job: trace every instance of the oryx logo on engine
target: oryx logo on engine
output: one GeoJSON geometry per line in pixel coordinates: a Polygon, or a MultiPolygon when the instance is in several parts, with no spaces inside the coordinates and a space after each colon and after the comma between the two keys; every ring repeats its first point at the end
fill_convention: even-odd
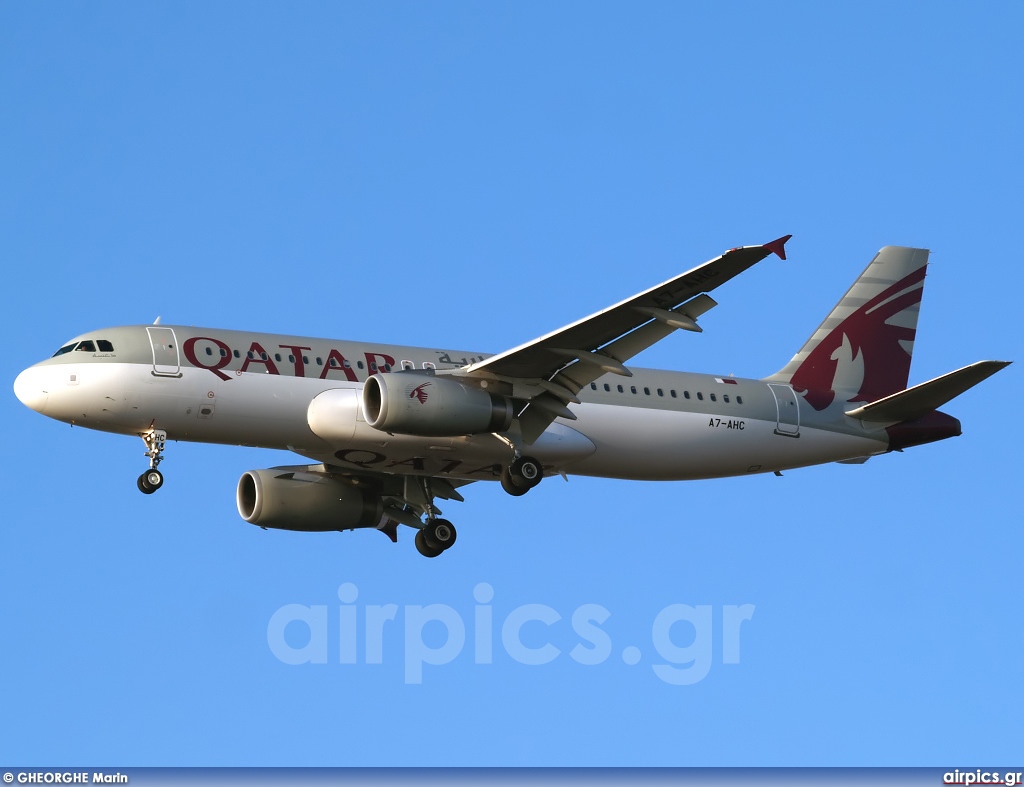
{"type": "Polygon", "coordinates": [[[420,404],[424,404],[427,401],[428,395],[424,389],[432,384],[430,382],[426,382],[417,386],[410,391],[408,395],[410,399],[414,398],[418,400],[420,404]]]}

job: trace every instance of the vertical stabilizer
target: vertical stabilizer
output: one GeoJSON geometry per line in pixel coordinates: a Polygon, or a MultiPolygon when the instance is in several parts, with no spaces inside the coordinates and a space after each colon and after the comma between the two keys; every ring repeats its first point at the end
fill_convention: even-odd
{"type": "Polygon", "coordinates": [[[907,385],[929,252],[925,249],[887,246],[881,250],[806,343],[782,370],[766,379],[790,384],[816,410],[824,410],[835,402],[871,402],[905,389],[907,385]]]}

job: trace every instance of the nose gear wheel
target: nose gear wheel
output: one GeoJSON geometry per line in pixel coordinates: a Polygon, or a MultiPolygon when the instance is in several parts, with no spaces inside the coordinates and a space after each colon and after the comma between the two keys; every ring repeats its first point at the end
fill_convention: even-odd
{"type": "Polygon", "coordinates": [[[164,479],[162,474],[157,468],[164,458],[163,453],[167,438],[166,431],[158,429],[151,429],[141,436],[147,448],[145,454],[149,459],[150,469],[138,476],[137,483],[139,490],[145,494],[151,494],[163,485],[164,479]]]}

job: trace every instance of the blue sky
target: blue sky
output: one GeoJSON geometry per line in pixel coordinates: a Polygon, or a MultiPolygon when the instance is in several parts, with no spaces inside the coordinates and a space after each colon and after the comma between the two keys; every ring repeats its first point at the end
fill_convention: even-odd
{"type": "MultiPolygon", "coordinates": [[[[642,365],[760,377],[781,368],[882,244],[922,245],[933,250],[911,377],[916,383],[982,358],[1018,360],[1023,106],[1019,3],[959,4],[445,4],[85,3],[0,5],[0,252],[5,274],[0,313],[4,336],[0,490],[8,508],[0,534],[0,760],[21,764],[226,765],[965,765],[1019,760],[1023,677],[1020,572],[1024,557],[1018,475],[1020,367],[1016,364],[946,408],[963,421],[963,437],[850,466],[831,465],[764,477],[666,484],[591,479],[549,480],[522,499],[478,483],[446,511],[459,527],[459,546],[433,562],[373,532],[312,535],[260,531],[237,517],[233,489],[241,472],[293,461],[276,451],[171,443],[164,489],[151,498],[135,491],[143,445],[134,439],[68,428],[23,408],[9,388],[16,374],[86,329],[163,321],[499,352],[606,306],[728,249],[793,233],[787,262],[771,259],[720,289],[702,335],[673,336],[641,357],[642,365]],[[267,627],[287,605],[327,608],[327,663],[285,664],[271,649],[267,627]],[[408,684],[410,658],[425,653],[409,630],[429,605],[466,626],[466,646],[446,664],[423,666],[422,684],[408,684]],[[655,621],[682,605],[710,616],[710,627],[675,624],[670,640],[710,659],[704,679],[677,687],[652,669],[677,655],[655,642],[655,621]],[[550,664],[523,665],[502,645],[501,624],[529,603],[552,609],[560,620],[523,627],[523,645],[559,649],[550,664]],[[596,665],[574,661],[574,611],[603,607],[609,655],[596,665]],[[397,606],[381,642],[381,664],[365,663],[363,623],[371,605],[397,606]],[[355,665],[338,663],[341,607],[354,608],[362,637],[355,665]],[[493,619],[493,663],[475,663],[477,605],[493,619]],[[731,661],[726,615],[752,604],[731,661]],[[473,596],[483,582],[494,596],[482,605],[473,596]]],[[[423,648],[442,648],[446,623],[423,627],[423,648]]],[[[305,631],[293,622],[282,635],[291,649],[303,646],[305,631]]]]}

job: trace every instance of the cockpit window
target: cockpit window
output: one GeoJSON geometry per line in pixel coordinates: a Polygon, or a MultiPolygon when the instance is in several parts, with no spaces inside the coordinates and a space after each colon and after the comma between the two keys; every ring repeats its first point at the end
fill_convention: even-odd
{"type": "Polygon", "coordinates": [[[99,339],[95,341],[90,340],[86,340],[79,342],[72,342],[62,347],[51,356],[56,357],[75,351],[95,353],[98,345],[99,352],[110,353],[114,352],[113,344],[109,340],[99,339]]]}
{"type": "Polygon", "coordinates": [[[70,352],[74,350],[78,343],[76,341],[61,347],[58,351],[56,351],[52,357],[57,357],[70,352]]]}

